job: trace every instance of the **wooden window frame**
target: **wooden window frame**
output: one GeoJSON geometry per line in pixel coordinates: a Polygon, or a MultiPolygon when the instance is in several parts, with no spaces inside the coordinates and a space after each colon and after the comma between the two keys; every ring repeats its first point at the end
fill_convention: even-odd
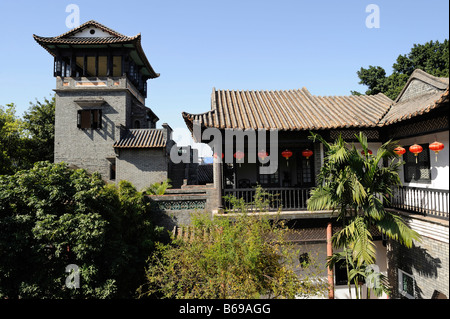
{"type": "Polygon", "coordinates": [[[102,127],[102,110],[100,109],[83,109],[77,111],[77,127],[80,129],[101,129],[102,127]],[[85,124],[87,123],[83,123],[83,113],[85,112],[89,112],[90,120],[89,126],[85,124]]]}
{"type": "Polygon", "coordinates": [[[408,151],[403,155],[404,165],[403,164],[404,183],[416,183],[431,184],[431,164],[429,148],[429,144],[419,144],[422,146],[423,150],[417,157],[418,162],[416,164],[416,158],[413,153],[410,152],[409,149],[410,146],[404,146],[408,151]],[[428,170],[428,178],[422,178],[420,171],[420,169],[424,169],[428,170]],[[410,178],[408,173],[412,170],[415,170],[414,175],[410,178]]]}

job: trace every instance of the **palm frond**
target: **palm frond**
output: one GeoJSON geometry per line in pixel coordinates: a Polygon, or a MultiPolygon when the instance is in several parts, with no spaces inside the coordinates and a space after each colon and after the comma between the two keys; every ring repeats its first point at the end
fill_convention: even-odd
{"type": "Polygon", "coordinates": [[[349,223],[349,224],[339,231],[334,234],[332,238],[332,241],[335,247],[340,247],[351,246],[353,251],[353,258],[359,266],[364,262],[370,263],[374,263],[376,255],[375,246],[372,240],[372,236],[362,216],[355,216],[349,223]]]}
{"type": "Polygon", "coordinates": [[[334,200],[332,192],[327,187],[320,186],[311,190],[310,197],[307,201],[307,210],[331,210],[336,208],[340,204],[334,200]]]}
{"type": "Polygon", "coordinates": [[[398,241],[402,244],[411,249],[414,240],[419,241],[421,240],[421,236],[415,231],[410,228],[401,217],[390,212],[386,211],[385,217],[383,219],[376,221],[375,225],[377,226],[380,231],[385,234],[390,238],[398,241]]]}

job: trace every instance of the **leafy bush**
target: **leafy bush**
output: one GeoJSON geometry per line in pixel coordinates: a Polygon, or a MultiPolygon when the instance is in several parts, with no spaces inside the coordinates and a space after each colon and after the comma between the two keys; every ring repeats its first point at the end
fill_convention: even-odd
{"type": "MultiPolygon", "coordinates": [[[[193,215],[192,224],[186,231],[186,237],[174,239],[172,243],[166,245],[159,243],[155,252],[150,259],[146,274],[147,282],[140,289],[140,297],[177,298],[258,298],[262,297],[279,298],[293,298],[299,296],[312,295],[324,293],[327,289],[326,281],[321,280],[320,274],[325,268],[317,265],[314,261],[300,266],[297,261],[298,251],[286,239],[289,231],[283,223],[271,221],[258,214],[251,215],[246,213],[245,203],[241,212],[232,217],[216,217],[211,219],[204,215],[193,215]]],[[[265,203],[255,203],[256,207],[264,207],[265,203]]]]}
{"type": "Polygon", "coordinates": [[[21,171],[9,176],[0,176],[0,298],[95,298],[132,297],[137,287],[142,283],[146,258],[153,252],[157,231],[151,226],[149,208],[142,196],[129,182],[121,181],[118,186],[105,184],[100,175],[95,173],[91,175],[82,169],[70,170],[65,163],[52,164],[45,162],[37,162],[32,169],[21,171]],[[65,284],[66,279],[69,274],[65,272],[65,267],[70,264],[76,264],[80,270],[80,289],[68,289],[65,284]]]}
{"type": "Polygon", "coordinates": [[[163,182],[159,183],[159,182],[154,183],[148,187],[144,190],[144,193],[148,195],[164,195],[167,189],[173,188],[172,187],[171,183],[170,185],[171,180],[169,179],[168,179],[163,182]]]}

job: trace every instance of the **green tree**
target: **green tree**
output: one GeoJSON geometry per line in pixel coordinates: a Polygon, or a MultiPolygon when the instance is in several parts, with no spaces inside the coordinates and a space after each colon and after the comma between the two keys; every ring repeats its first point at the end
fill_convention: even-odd
{"type": "Polygon", "coordinates": [[[132,297],[137,287],[143,282],[145,261],[152,251],[157,233],[151,225],[148,207],[141,194],[128,182],[121,182],[118,186],[106,185],[99,174],[89,174],[83,169],[70,170],[65,163],[52,164],[45,162],[37,162],[31,170],[22,170],[13,175],[0,176],[0,298],[97,298],[132,297]],[[80,289],[69,289],[65,284],[66,276],[65,267],[70,264],[75,264],[80,268],[81,284],[80,289]]]}
{"type": "MultiPolygon", "coordinates": [[[[396,61],[393,65],[393,73],[386,77],[386,72],[382,67],[369,65],[369,68],[361,68],[357,73],[360,80],[359,84],[368,85],[368,89],[364,94],[371,95],[379,93],[383,93],[390,98],[394,100],[398,95],[406,83],[409,77],[415,69],[420,69],[432,75],[439,77],[448,77],[450,68],[449,63],[449,43],[447,38],[441,43],[438,41],[430,41],[424,44],[415,44],[408,54],[399,55],[396,61]]],[[[352,94],[357,95],[362,94],[355,91],[351,91],[352,94]]]]}
{"type": "Polygon", "coordinates": [[[29,153],[28,157],[31,163],[39,161],[48,161],[53,162],[54,154],[54,139],[55,117],[55,98],[54,96],[50,100],[44,97],[44,103],[37,100],[34,104],[30,102],[30,107],[23,117],[24,127],[29,135],[27,146],[29,153]]]}
{"type": "Polygon", "coordinates": [[[28,163],[24,154],[24,140],[26,136],[24,132],[24,123],[20,118],[16,116],[16,106],[12,103],[6,105],[6,108],[0,105],[0,174],[12,174],[17,168],[25,166],[28,163]]]}
{"type": "Polygon", "coordinates": [[[36,161],[53,161],[54,153],[54,139],[55,97],[50,100],[45,98],[43,103],[36,101],[36,103],[30,103],[30,109],[24,114],[23,119],[16,115],[16,107],[13,103],[5,105],[7,107],[0,106],[0,174],[12,174],[18,170],[31,168],[36,161]]]}
{"type": "MultiPolygon", "coordinates": [[[[312,133],[312,139],[321,141],[326,149],[326,155],[318,179],[317,186],[311,192],[311,196],[307,204],[309,210],[321,210],[326,209],[336,211],[344,227],[333,235],[332,241],[335,248],[351,249],[355,272],[362,267],[375,263],[376,252],[370,231],[371,227],[377,227],[382,233],[408,247],[412,247],[413,240],[419,240],[420,236],[405,223],[401,217],[385,209],[385,206],[389,201],[393,188],[401,184],[398,174],[398,167],[403,164],[395,153],[396,142],[389,141],[382,145],[374,155],[369,154],[366,136],[361,133],[356,136],[363,154],[358,151],[355,145],[348,145],[340,136],[332,145],[316,134],[312,133]]],[[[351,268],[347,267],[349,281],[351,268]]],[[[350,265],[350,259],[346,257],[346,264],[350,265]]]]}
{"type": "Polygon", "coordinates": [[[300,266],[297,261],[298,253],[286,240],[287,228],[280,223],[272,222],[258,214],[239,213],[232,217],[215,217],[211,219],[203,214],[193,216],[192,226],[186,230],[187,239],[175,238],[171,244],[165,245],[159,244],[155,253],[149,261],[147,272],[147,283],[141,287],[141,296],[169,298],[258,298],[265,296],[272,298],[287,298],[324,293],[328,290],[326,280],[320,280],[323,269],[312,260],[300,271],[300,266]]]}

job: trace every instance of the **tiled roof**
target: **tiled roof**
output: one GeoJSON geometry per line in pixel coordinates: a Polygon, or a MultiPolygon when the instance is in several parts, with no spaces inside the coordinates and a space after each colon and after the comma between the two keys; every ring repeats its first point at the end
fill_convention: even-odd
{"type": "MultiPolygon", "coordinates": [[[[326,237],[327,229],[326,225],[321,226],[317,225],[313,227],[309,226],[298,228],[299,227],[289,228],[284,234],[283,240],[288,243],[326,242],[327,238],[326,237]]],[[[203,232],[195,232],[193,227],[189,226],[175,226],[172,231],[174,238],[189,241],[193,240],[195,236],[201,234],[203,239],[205,240],[209,239],[207,235],[212,230],[205,230],[203,232]]],[[[373,239],[378,240],[380,239],[375,237],[380,237],[381,233],[373,224],[369,229],[373,239]]],[[[266,241],[276,241],[279,239],[276,234],[270,233],[265,235],[266,241]]],[[[342,226],[333,223],[332,232],[334,234],[342,230],[342,226]]]]}
{"type": "Polygon", "coordinates": [[[392,124],[398,122],[409,119],[427,113],[436,108],[446,104],[448,105],[449,99],[449,91],[448,87],[444,92],[435,92],[427,93],[405,101],[401,102],[395,103],[388,112],[379,123],[380,126],[392,124]]]}
{"type": "Polygon", "coordinates": [[[148,76],[151,78],[157,78],[160,74],[155,72],[149,62],[141,46],[141,34],[129,37],[115,31],[93,20],[91,20],[61,35],[53,37],[43,37],[33,34],[33,38],[45,49],[52,55],[56,56],[55,49],[58,45],[65,47],[69,45],[102,45],[106,46],[110,44],[132,44],[138,57],[142,61],[143,65],[148,72],[148,76]],[[77,33],[89,27],[96,27],[109,34],[111,36],[99,37],[83,37],[75,36],[77,33]]]}
{"type": "Polygon", "coordinates": [[[194,121],[200,121],[205,127],[253,129],[277,129],[286,131],[362,127],[374,127],[386,113],[393,102],[383,94],[368,96],[315,96],[310,94],[306,88],[296,90],[280,91],[243,91],[213,90],[212,97],[212,111],[200,114],[192,114],[183,112],[183,117],[191,130],[194,121]]]}
{"type": "Polygon", "coordinates": [[[129,129],[124,137],[114,143],[114,148],[162,148],[166,147],[166,140],[164,137],[164,129],[129,129]]]}
{"type": "Polygon", "coordinates": [[[359,128],[378,127],[388,125],[419,116],[444,105],[448,106],[449,98],[449,79],[432,76],[421,70],[417,69],[413,73],[404,88],[395,102],[390,99],[383,94],[354,96],[318,96],[312,95],[304,88],[298,90],[278,91],[245,91],[213,90],[211,111],[200,114],[194,114],[183,112],[182,115],[189,129],[192,130],[194,122],[198,122],[205,127],[212,127],[224,129],[238,128],[245,129],[276,129],[285,131],[348,128],[359,128]],[[433,88],[432,90],[424,90],[408,99],[400,98],[413,80],[418,80],[433,88]]]}
{"type": "Polygon", "coordinates": [[[48,44],[72,44],[76,45],[87,44],[103,44],[124,43],[128,43],[134,40],[140,39],[141,35],[139,34],[132,37],[125,36],[117,37],[73,37],[69,38],[49,37],[44,37],[33,35],[34,39],[41,45],[48,44]]]}

